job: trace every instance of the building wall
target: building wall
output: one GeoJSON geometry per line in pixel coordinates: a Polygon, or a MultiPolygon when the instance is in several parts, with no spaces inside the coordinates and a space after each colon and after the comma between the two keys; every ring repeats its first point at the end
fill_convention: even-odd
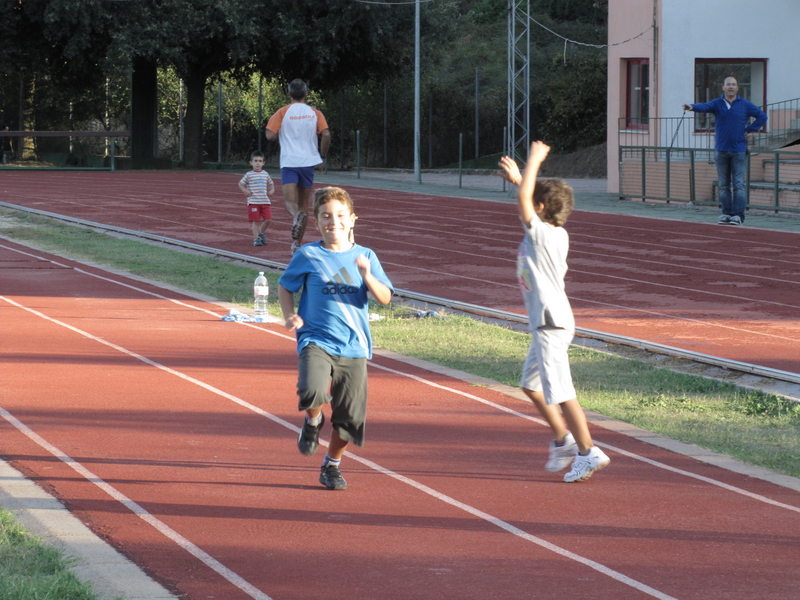
{"type": "MultiPolygon", "coordinates": [[[[625,40],[643,31],[653,23],[655,9],[657,32],[649,31],[638,40],[609,48],[608,115],[608,191],[618,192],[618,119],[625,114],[625,97],[626,75],[622,62],[627,58],[650,58],[651,83],[650,88],[650,117],[682,117],[682,104],[693,102],[695,58],[767,58],[767,78],[766,103],[772,103],[800,97],[800,67],[797,60],[797,33],[800,28],[800,0],[704,0],[609,0],[609,44],[625,40]]],[[[647,143],[658,144],[658,131],[652,131],[647,143]]]]}
{"type": "MultiPolygon", "coordinates": [[[[654,0],[609,0],[608,44],[608,102],[607,106],[608,156],[607,160],[608,192],[619,192],[618,135],[619,121],[626,113],[627,59],[648,58],[650,62],[650,115],[653,116],[658,107],[658,97],[654,90],[657,64],[654,60],[657,44],[656,30],[650,29],[654,22],[654,0]],[[634,37],[645,31],[645,33],[636,39],[620,45],[611,45],[634,37]]],[[[650,135],[645,132],[636,131],[631,133],[632,139],[641,138],[643,144],[650,144],[650,135]]]]}

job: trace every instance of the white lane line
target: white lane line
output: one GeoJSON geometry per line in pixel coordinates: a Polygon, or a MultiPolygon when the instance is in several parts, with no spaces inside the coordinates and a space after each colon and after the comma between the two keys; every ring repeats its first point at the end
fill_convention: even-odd
{"type": "Polygon", "coordinates": [[[92,472],[41,437],[5,409],[0,406],[0,415],[13,426],[42,448],[63,462],[87,480],[95,485],[165,536],[255,600],[273,600],[270,596],[262,592],[243,578],[161,521],[135,502],[97,476],[92,472]]]}
{"type": "MultiPolygon", "coordinates": [[[[794,344],[798,343],[798,339],[740,327],[736,327],[702,320],[673,315],[666,313],[636,308],[610,303],[572,296],[571,300],[615,308],[622,310],[643,313],[647,315],[654,315],[660,318],[666,318],[679,321],[683,324],[700,324],[706,327],[720,328],[742,333],[746,333],[788,341],[794,344]]],[[[675,345],[680,344],[682,340],[674,340],[675,345]]]]}
{"type": "MultiPolygon", "coordinates": [[[[88,480],[96,485],[183,548],[199,559],[210,568],[257,600],[272,600],[252,585],[146,511],[140,506],[40,437],[7,411],[0,407],[0,414],[10,423],[46,450],[67,464],[88,480]]],[[[468,513],[527,541],[584,565],[637,590],[659,600],[678,600],[612,569],[532,535],[500,519],[372,462],[349,452],[348,457],[408,485],[452,506],[468,513]]],[[[1,300],[98,343],[102,344],[234,402],[299,434],[300,428],[245,401],[206,383],[89,333],[4,297],[0,296],[1,300]]],[[[403,372],[385,369],[399,374],[403,372]]],[[[443,389],[449,388],[433,384],[443,389]]],[[[411,377],[424,382],[421,378],[411,377]]]]}
{"type": "MultiPolygon", "coordinates": [[[[674,473],[700,480],[707,483],[770,505],[800,513],[800,507],[794,506],[779,502],[765,496],[753,493],[737,487],[647,458],[622,449],[612,445],[595,441],[596,445],[612,450],[628,457],[674,473]]],[[[544,420],[516,411],[511,408],[498,404],[475,395],[442,385],[412,374],[400,371],[371,362],[371,366],[402,376],[412,379],[423,384],[467,398],[518,417],[543,425],[548,426],[544,420]]]]}
{"type": "MultiPolygon", "coordinates": [[[[597,445],[607,448],[634,459],[670,471],[705,482],[768,504],[800,513],[800,508],[775,501],[765,496],[760,495],[687,471],[637,455],[608,444],[597,442],[597,445]]],[[[531,416],[471,394],[433,382],[412,374],[392,369],[371,361],[370,366],[401,376],[412,379],[421,383],[479,402],[496,409],[544,426],[548,426],[544,420],[531,416]]],[[[129,284],[76,268],[78,272],[149,295],[220,318],[218,313],[152,292],[129,284]]],[[[252,405],[231,395],[214,389],[212,390],[237,403],[298,433],[299,428],[252,405]]],[[[244,322],[236,324],[249,327],[292,342],[297,341],[294,336],[277,332],[249,323],[244,322]]],[[[37,258],[50,261],[60,266],[69,267],[50,259],[0,245],[1,247],[37,258]]],[[[27,310],[33,311],[1,296],[0,297],[27,310]]],[[[737,331],[748,331],[737,328],[722,326],[737,331]]],[[[624,308],[612,304],[598,303],[619,308],[624,308]]],[[[696,321],[705,325],[715,326],[715,324],[696,321]]],[[[182,374],[169,370],[180,377],[186,377],[182,374]]],[[[109,343],[99,338],[93,338],[104,343],[109,343]]],[[[66,324],[62,324],[66,327],[79,331],[66,324]]],[[[124,349],[117,347],[120,351],[128,353],[124,349]]],[[[659,313],[653,313],[662,316],[670,316],[659,313]]],[[[46,319],[51,319],[38,313],[46,319]]],[[[150,360],[142,357],[144,361],[150,360]]]]}
{"type": "Polygon", "coordinates": [[[618,280],[633,283],[643,284],[647,286],[664,287],[675,290],[720,297],[744,301],[750,304],[764,304],[790,308],[796,310],[800,307],[796,304],[788,304],[774,301],[744,297],[731,294],[678,286],[673,284],[650,282],[644,280],[603,273],[573,269],[569,270],[573,272],[596,277],[618,280]]]}

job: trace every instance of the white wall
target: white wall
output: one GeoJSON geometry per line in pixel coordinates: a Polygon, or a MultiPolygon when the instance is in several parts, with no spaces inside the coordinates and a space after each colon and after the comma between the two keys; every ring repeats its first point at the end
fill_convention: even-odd
{"type": "Polygon", "coordinates": [[[683,104],[694,102],[694,58],[767,58],[767,80],[766,103],[772,103],[800,97],[800,0],[609,0],[609,44],[625,40],[643,31],[653,22],[654,8],[658,24],[658,56],[654,55],[654,39],[652,30],[637,40],[618,46],[609,46],[608,117],[608,191],[618,192],[617,136],[619,116],[624,115],[624,74],[619,66],[624,58],[649,57],[651,68],[651,117],[681,117],[683,104]]]}
{"type": "Polygon", "coordinates": [[[662,94],[661,117],[673,117],[682,115],[682,104],[693,102],[694,58],[767,58],[767,85],[766,102],[771,103],[800,97],[800,0],[708,0],[699,2],[695,0],[659,0],[662,5],[662,94]]]}

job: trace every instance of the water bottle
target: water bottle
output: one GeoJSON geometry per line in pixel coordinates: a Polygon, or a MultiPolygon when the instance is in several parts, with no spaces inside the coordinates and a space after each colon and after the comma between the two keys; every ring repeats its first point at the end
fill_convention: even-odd
{"type": "Polygon", "coordinates": [[[268,300],[269,294],[269,288],[268,281],[263,272],[260,272],[254,283],[254,317],[267,317],[269,314],[268,300]]]}

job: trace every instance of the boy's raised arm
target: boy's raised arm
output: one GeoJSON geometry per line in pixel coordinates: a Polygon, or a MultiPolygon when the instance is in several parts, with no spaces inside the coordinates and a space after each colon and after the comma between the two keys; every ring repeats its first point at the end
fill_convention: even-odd
{"type": "Polygon", "coordinates": [[[531,146],[528,162],[519,187],[517,195],[518,207],[521,219],[527,226],[537,214],[534,208],[533,196],[536,181],[540,167],[549,153],[550,147],[540,141],[534,141],[531,146]]]}

